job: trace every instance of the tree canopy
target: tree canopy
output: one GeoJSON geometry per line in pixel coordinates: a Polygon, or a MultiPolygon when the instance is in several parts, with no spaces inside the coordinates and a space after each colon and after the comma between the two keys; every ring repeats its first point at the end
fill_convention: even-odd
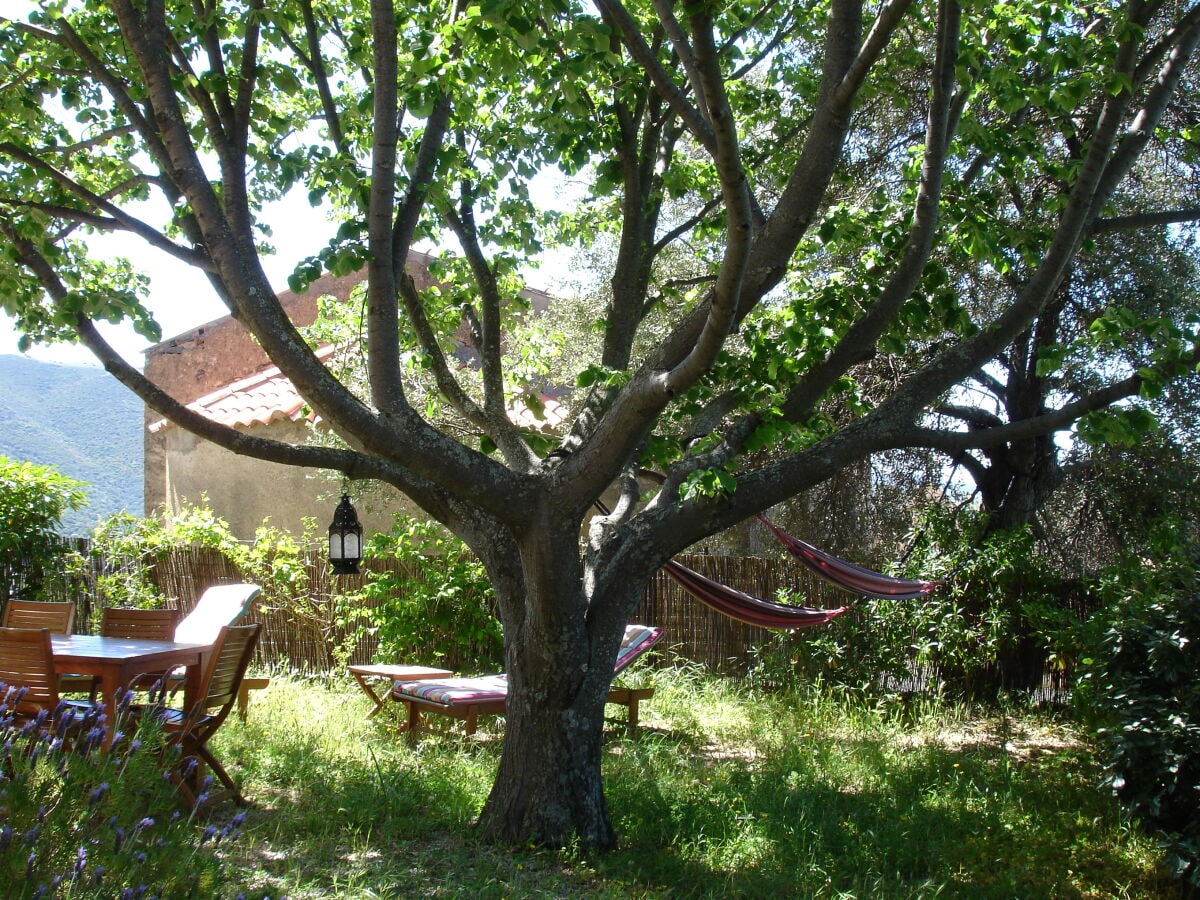
{"type": "Polygon", "coordinates": [[[1179,246],[1196,212],[1194,51],[1200,36],[1200,6],[1174,0],[1076,5],[1024,0],[785,3],[622,0],[418,4],[325,0],[277,4],[215,0],[43,0],[25,21],[4,20],[0,36],[0,301],[32,340],[80,340],[153,409],[231,451],[393,484],[466,541],[482,559],[498,597],[511,685],[504,761],[480,823],[492,839],[614,842],[599,777],[601,711],[619,636],[648,579],[669,556],[880,451],[919,446],[956,456],[1043,437],[1114,409],[1137,425],[1136,400],[1196,371],[1195,311],[1156,312],[1081,278],[1108,236],[1152,229],[1159,246],[1179,246]],[[197,269],[342,441],[293,447],[213,424],[149,382],[107,346],[93,323],[128,319],[147,337],[158,336],[135,261],[100,259],[88,247],[91,234],[122,231],[197,269]],[[510,404],[536,388],[537,366],[506,350],[525,317],[519,275],[531,258],[609,234],[606,297],[586,311],[595,353],[568,351],[576,400],[570,426],[551,450],[519,427],[510,404]],[[339,231],[326,247],[294,248],[296,290],[326,271],[367,273],[354,351],[366,359],[366,387],[343,383],[281,310],[263,270],[265,204],[293,190],[334,211],[339,231]],[[1019,407],[992,404],[987,418],[950,415],[966,387],[1033,375],[1048,381],[1019,407]],[[547,208],[533,181],[547,170],[580,184],[584,198],[568,211],[547,208]],[[404,264],[415,243],[438,247],[437,285],[419,290],[404,264]],[[464,370],[450,353],[464,328],[479,364],[464,370]],[[617,486],[611,514],[592,516],[593,501],[617,486]],[[431,418],[450,408],[463,427],[439,431],[431,418]],[[1061,309],[1082,291],[1066,329],[1061,309]]]}

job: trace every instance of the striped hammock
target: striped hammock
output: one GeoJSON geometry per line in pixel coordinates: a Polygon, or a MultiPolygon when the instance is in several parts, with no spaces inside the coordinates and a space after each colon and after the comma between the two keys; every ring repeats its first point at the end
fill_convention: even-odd
{"type": "MultiPolygon", "coordinates": [[[[847,611],[849,607],[822,609],[786,605],[762,599],[710,579],[673,560],[669,560],[663,567],[664,571],[692,596],[719,613],[747,624],[760,627],[792,630],[825,624],[847,611]]],[[[782,531],[760,514],[759,518],[795,558],[828,583],[842,590],[862,596],[880,599],[912,599],[926,595],[942,582],[891,577],[835,557],[782,531]]]]}
{"type": "MultiPolygon", "coordinates": [[[[673,560],[668,560],[662,569],[686,591],[701,602],[720,613],[743,623],[764,628],[799,629],[825,624],[851,608],[845,607],[827,609],[793,606],[765,600],[712,580],[673,560]]],[[[780,530],[760,513],[759,518],[797,559],[829,583],[847,592],[879,599],[910,599],[926,595],[943,582],[896,578],[864,568],[830,555],[780,530]]],[[[596,500],[595,505],[603,515],[608,513],[607,506],[596,500]]]]}
{"type": "Polygon", "coordinates": [[[820,609],[793,606],[767,601],[710,579],[673,560],[669,560],[663,567],[664,571],[692,596],[719,613],[747,624],[766,628],[797,629],[825,624],[850,608],[820,609]]]}
{"type": "Polygon", "coordinates": [[[913,599],[924,596],[941,584],[944,580],[929,581],[888,576],[835,557],[809,544],[782,531],[760,513],[758,519],[766,525],[789,552],[823,580],[840,589],[861,596],[879,599],[913,599]]]}

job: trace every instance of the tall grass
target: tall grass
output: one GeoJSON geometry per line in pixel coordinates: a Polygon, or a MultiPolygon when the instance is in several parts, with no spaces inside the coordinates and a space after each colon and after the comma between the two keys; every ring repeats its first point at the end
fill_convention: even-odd
{"type": "Polygon", "coordinates": [[[625,849],[597,856],[581,850],[502,852],[476,843],[470,825],[487,794],[500,751],[503,720],[486,721],[476,738],[465,738],[448,723],[413,744],[395,734],[385,716],[363,722],[368,705],[347,679],[303,680],[279,675],[253,700],[249,722],[228,725],[216,745],[252,800],[242,840],[224,849],[224,864],[254,891],[299,898],[480,897],[1060,897],[1170,897],[1160,852],[1098,788],[1092,749],[1069,724],[1022,710],[985,714],[936,702],[864,704],[817,686],[768,695],[679,666],[638,673],[657,687],[636,738],[613,726],[605,759],[607,793],[625,849]]]}

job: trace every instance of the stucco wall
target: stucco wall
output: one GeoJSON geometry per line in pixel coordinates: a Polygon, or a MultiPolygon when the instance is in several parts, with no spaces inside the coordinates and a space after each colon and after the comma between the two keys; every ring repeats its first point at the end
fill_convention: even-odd
{"type": "MultiPolygon", "coordinates": [[[[206,497],[212,512],[226,521],[237,538],[248,539],[265,523],[299,536],[303,530],[303,517],[315,517],[322,540],[339,498],[341,485],[316,471],[238,456],[175,426],[162,429],[165,460],[160,488],[168,514],[174,514],[206,497]]],[[[393,510],[417,514],[409,502],[391,488],[381,487],[367,498],[354,501],[366,534],[391,528],[393,510]]],[[[244,429],[247,434],[297,442],[305,438],[304,422],[271,424],[244,429]]]]}
{"type": "MultiPolygon", "coordinates": [[[[178,401],[186,404],[238,379],[271,366],[270,360],[241,323],[230,317],[224,317],[162,342],[147,350],[144,371],[148,378],[178,401]]],[[[195,484],[189,484],[186,490],[172,484],[168,463],[168,437],[183,430],[172,426],[151,433],[148,425],[162,418],[156,411],[146,409],[144,438],[144,511],[147,516],[157,515],[162,509],[175,510],[182,497],[200,498],[187,492],[195,489],[195,484]]],[[[357,278],[335,280],[331,278],[315,283],[305,295],[300,296],[287,292],[280,297],[294,323],[301,327],[311,325],[315,317],[317,296],[330,293],[346,297],[357,278]]],[[[211,494],[228,490],[219,481],[223,480],[223,468],[213,468],[213,483],[207,486],[211,494]]]]}
{"type": "MultiPolygon", "coordinates": [[[[162,417],[147,408],[144,438],[144,513],[148,516],[177,512],[187,502],[198,503],[204,493],[215,513],[226,520],[237,537],[248,540],[267,517],[274,526],[299,534],[305,514],[316,517],[322,529],[329,524],[337,499],[324,496],[337,491],[328,481],[312,477],[309,471],[237,456],[170,424],[152,432],[148,426],[162,417]]],[[[226,316],[166,340],[147,350],[144,371],[148,378],[180,402],[188,403],[273,365],[242,324],[226,316]]],[[[313,283],[303,296],[286,291],[279,297],[293,322],[304,328],[315,319],[317,297],[331,295],[345,300],[362,276],[353,275],[337,278],[329,275],[313,283]]],[[[261,436],[284,441],[303,441],[306,437],[304,424],[283,421],[256,429],[261,436]]],[[[390,527],[390,514],[376,513],[372,527],[390,527]]]]}

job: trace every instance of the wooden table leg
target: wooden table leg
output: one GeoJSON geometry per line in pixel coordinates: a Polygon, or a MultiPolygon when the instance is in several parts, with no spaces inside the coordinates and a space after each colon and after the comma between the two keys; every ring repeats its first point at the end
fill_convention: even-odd
{"type": "Polygon", "coordinates": [[[374,704],[373,709],[367,714],[366,718],[371,718],[378,714],[385,706],[385,699],[380,697],[367,681],[365,676],[356,671],[351,670],[351,673],[358,683],[360,687],[368,696],[374,704]]]}

